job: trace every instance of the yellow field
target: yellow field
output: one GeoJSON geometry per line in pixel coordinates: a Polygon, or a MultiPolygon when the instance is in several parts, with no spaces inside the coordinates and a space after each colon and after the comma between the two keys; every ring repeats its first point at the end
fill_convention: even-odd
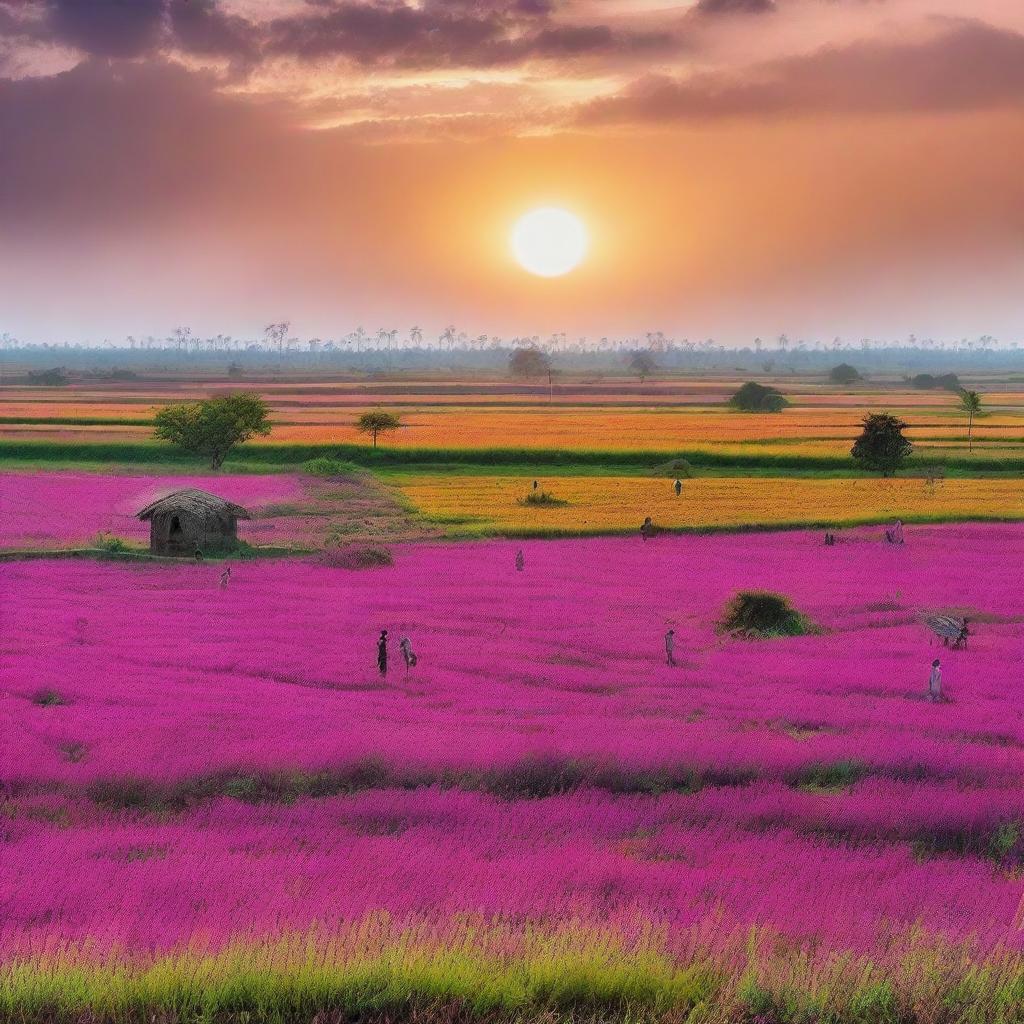
{"type": "MultiPolygon", "coordinates": [[[[732,413],[721,407],[618,408],[518,406],[514,407],[425,407],[402,410],[400,430],[380,438],[383,445],[404,448],[516,448],[631,451],[675,451],[709,445],[731,445],[777,441],[786,454],[846,454],[858,432],[863,409],[793,408],[777,415],[732,413]]],[[[367,438],[356,431],[355,420],[363,408],[306,409],[275,409],[269,443],[341,444],[366,442],[367,438]]],[[[11,439],[98,441],[147,440],[153,431],[146,426],[16,423],[0,425],[0,437],[11,439]]],[[[966,448],[966,423],[951,410],[897,410],[909,422],[908,438],[926,444],[937,440],[948,446],[966,448]]],[[[977,442],[1024,443],[1024,417],[995,413],[976,422],[974,435],[977,442]]],[[[75,402],[45,410],[34,404],[19,407],[18,415],[82,416],[145,417],[148,411],[142,406],[132,410],[123,405],[87,408],[75,402]]]]}
{"type": "Polygon", "coordinates": [[[988,517],[1024,518],[1024,481],[1001,479],[954,479],[931,485],[920,479],[833,479],[706,477],[683,481],[683,493],[677,499],[670,480],[629,477],[554,477],[540,480],[541,488],[570,504],[557,507],[536,507],[520,503],[532,486],[529,479],[494,476],[403,475],[396,480],[407,500],[428,517],[452,524],[458,530],[598,532],[637,529],[647,515],[659,527],[674,528],[869,521],[891,518],[988,517]]]}

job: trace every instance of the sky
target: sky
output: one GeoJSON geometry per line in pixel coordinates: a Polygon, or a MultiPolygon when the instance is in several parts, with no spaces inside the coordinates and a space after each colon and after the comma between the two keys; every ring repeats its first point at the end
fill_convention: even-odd
{"type": "Polygon", "coordinates": [[[428,338],[451,323],[473,335],[616,336],[660,330],[677,339],[875,338],[996,336],[1001,342],[1024,341],[1024,7],[1022,0],[263,0],[0,0],[0,330],[27,341],[123,340],[189,326],[199,335],[257,336],[270,321],[289,320],[298,337],[337,338],[355,329],[422,327],[428,338]],[[534,277],[513,262],[507,240],[517,216],[545,204],[564,207],[584,220],[592,242],[585,262],[561,278],[534,277]]]}

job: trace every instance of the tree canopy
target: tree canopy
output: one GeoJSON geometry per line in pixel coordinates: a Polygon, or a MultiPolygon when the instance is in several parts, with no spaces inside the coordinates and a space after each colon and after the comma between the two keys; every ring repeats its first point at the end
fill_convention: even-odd
{"type": "Polygon", "coordinates": [[[514,376],[529,377],[542,377],[548,375],[551,369],[550,358],[538,348],[515,348],[509,356],[509,370],[514,376]]]}
{"type": "Polygon", "coordinates": [[[860,381],[862,377],[859,371],[849,363],[841,363],[831,369],[828,377],[833,384],[846,385],[860,381]]]}
{"type": "Polygon", "coordinates": [[[928,373],[920,373],[909,379],[909,383],[915,388],[924,389],[942,389],[956,392],[962,389],[957,374],[951,373],[936,375],[928,373]]]}
{"type": "Polygon", "coordinates": [[[788,406],[789,402],[782,393],[773,387],[762,385],[756,382],[747,382],[739,388],[730,400],[729,404],[740,411],[749,412],[779,412],[788,406]]]}
{"type": "Polygon", "coordinates": [[[377,446],[378,434],[400,428],[400,417],[390,413],[378,411],[372,411],[362,414],[359,418],[356,425],[358,430],[362,433],[368,433],[372,435],[373,447],[377,446]]]}
{"type": "Polygon", "coordinates": [[[264,436],[271,432],[267,405],[259,394],[252,392],[240,392],[233,394],[192,403],[174,404],[158,410],[155,416],[155,437],[172,443],[190,453],[209,458],[211,468],[219,468],[234,447],[257,435],[264,436]]]}
{"type": "Polygon", "coordinates": [[[961,408],[968,416],[969,421],[968,426],[968,439],[969,451],[973,450],[973,419],[982,412],[982,396],[977,392],[972,390],[962,389],[960,392],[960,400],[961,408]]]}
{"type": "Polygon", "coordinates": [[[907,423],[892,415],[884,414],[869,414],[863,418],[863,431],[851,449],[851,456],[869,469],[880,473],[884,476],[891,476],[909,456],[913,450],[911,442],[904,437],[903,430],[907,428],[907,423]]]}

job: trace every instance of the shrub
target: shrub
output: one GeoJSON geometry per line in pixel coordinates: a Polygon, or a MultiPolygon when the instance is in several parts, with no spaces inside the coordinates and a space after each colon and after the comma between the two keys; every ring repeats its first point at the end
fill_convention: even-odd
{"type": "Polygon", "coordinates": [[[67,702],[58,691],[50,688],[45,688],[36,691],[31,698],[33,704],[44,707],[57,706],[65,705],[67,702]]]}
{"type": "Polygon", "coordinates": [[[720,630],[748,638],[762,638],[803,635],[813,632],[813,625],[792,606],[785,596],[767,591],[740,591],[728,602],[719,625],[720,630]]]}
{"type": "Polygon", "coordinates": [[[127,541],[106,531],[101,531],[93,537],[92,546],[109,553],[115,553],[126,552],[130,550],[130,546],[127,541]]]}
{"type": "Polygon", "coordinates": [[[325,551],[320,556],[319,563],[329,567],[354,570],[393,566],[393,557],[387,548],[364,545],[353,545],[325,551]]]}
{"type": "Polygon", "coordinates": [[[551,370],[551,364],[547,355],[538,349],[530,347],[521,347],[513,350],[509,356],[508,367],[512,375],[522,377],[542,377],[548,375],[551,370]]]}
{"type": "Polygon", "coordinates": [[[524,498],[520,499],[520,504],[529,506],[552,507],[565,506],[569,504],[567,501],[557,498],[549,492],[542,490],[532,490],[524,498]]]}
{"type": "Polygon", "coordinates": [[[840,385],[847,385],[863,380],[860,372],[854,367],[847,363],[841,363],[831,369],[829,374],[829,378],[832,383],[840,385]]]}
{"type": "Polygon", "coordinates": [[[851,456],[869,469],[890,477],[914,451],[911,442],[904,437],[903,430],[907,428],[907,423],[892,415],[884,413],[880,414],[869,414],[863,418],[863,430],[851,450],[851,456]]]}
{"type": "Polygon", "coordinates": [[[359,471],[359,467],[353,462],[337,460],[324,455],[307,461],[302,464],[302,471],[309,475],[328,477],[350,475],[359,471]]]}
{"type": "Polygon", "coordinates": [[[675,479],[689,479],[694,477],[695,473],[691,464],[685,459],[679,458],[666,463],[661,464],[653,468],[653,475],[663,477],[669,477],[675,479]]]}
{"type": "Polygon", "coordinates": [[[746,383],[739,388],[729,401],[730,405],[736,409],[747,412],[778,412],[788,406],[789,402],[778,389],[751,381],[746,383]]]}

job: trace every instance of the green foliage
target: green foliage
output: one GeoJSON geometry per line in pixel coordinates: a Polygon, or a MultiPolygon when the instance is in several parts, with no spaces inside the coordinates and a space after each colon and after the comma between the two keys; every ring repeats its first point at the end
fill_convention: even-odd
{"type": "Polygon", "coordinates": [[[968,435],[969,451],[973,449],[973,421],[976,416],[982,415],[982,397],[978,392],[965,389],[960,390],[960,402],[961,408],[968,416],[968,435]]]}
{"type": "Polygon", "coordinates": [[[31,702],[38,706],[44,707],[61,706],[67,703],[58,691],[50,688],[44,688],[36,691],[31,698],[31,702]]]}
{"type": "Polygon", "coordinates": [[[548,507],[559,507],[569,505],[567,501],[557,498],[552,493],[542,490],[532,490],[523,498],[519,500],[519,503],[527,506],[548,507]]]}
{"type": "Polygon", "coordinates": [[[304,473],[315,476],[328,477],[347,476],[359,472],[359,468],[355,463],[339,460],[326,456],[320,456],[303,462],[301,469],[304,473]]]}
{"type": "Polygon", "coordinates": [[[747,412],[780,412],[789,405],[788,401],[778,389],[751,381],[741,386],[729,400],[729,404],[737,410],[747,412]]]}
{"type": "Polygon", "coordinates": [[[903,430],[907,428],[907,423],[894,416],[884,414],[868,414],[863,421],[863,430],[851,450],[852,457],[870,470],[880,472],[885,476],[891,476],[913,452],[913,445],[903,436],[903,430]]]}
{"type": "Polygon", "coordinates": [[[547,355],[538,349],[525,347],[513,350],[509,357],[508,367],[511,374],[521,377],[540,377],[547,376],[551,371],[551,363],[547,355]]]}
{"type": "Polygon", "coordinates": [[[990,838],[988,852],[990,858],[998,863],[1002,863],[1007,860],[1017,847],[1021,837],[1021,823],[1015,819],[999,825],[990,838]]]}
{"type": "Polygon", "coordinates": [[[121,538],[105,531],[101,531],[94,536],[91,546],[111,553],[120,553],[129,551],[130,547],[129,543],[121,538]]]}
{"type": "Polygon", "coordinates": [[[189,403],[170,405],[159,410],[154,417],[156,438],[170,442],[188,453],[203,456],[209,459],[211,468],[219,468],[234,447],[257,435],[266,436],[271,430],[266,402],[255,392],[240,392],[235,394],[189,403]]]}
{"type": "Polygon", "coordinates": [[[63,368],[54,368],[49,370],[39,371],[29,371],[28,375],[28,383],[32,386],[61,387],[69,384],[69,379],[63,368]]]}
{"type": "Polygon", "coordinates": [[[847,363],[841,363],[831,369],[829,374],[829,378],[832,383],[839,385],[848,385],[862,380],[861,373],[854,367],[847,363]]]}
{"type": "Polygon", "coordinates": [[[654,373],[658,370],[658,366],[653,356],[649,351],[641,350],[637,350],[630,354],[628,366],[631,372],[642,378],[654,373]]]}
{"type": "Polygon", "coordinates": [[[814,763],[803,766],[797,774],[795,782],[799,787],[814,791],[833,792],[844,789],[856,783],[866,775],[867,769],[863,763],[853,760],[842,760],[829,763],[814,763]]]}
{"type": "Polygon", "coordinates": [[[913,387],[926,390],[941,389],[955,392],[962,389],[957,375],[953,373],[935,375],[928,373],[922,373],[909,378],[909,382],[913,387]]]}
{"type": "Polygon", "coordinates": [[[763,639],[772,637],[805,635],[814,632],[814,626],[793,607],[785,596],[768,591],[752,590],[738,592],[727,604],[719,624],[719,630],[752,639],[763,639]]]}
{"type": "Polygon", "coordinates": [[[694,477],[695,473],[692,464],[686,459],[678,458],[659,465],[655,467],[652,472],[654,476],[667,477],[674,479],[690,479],[694,477]]]}
{"type": "Polygon", "coordinates": [[[379,411],[371,411],[361,415],[357,421],[356,426],[359,432],[372,434],[374,449],[377,445],[377,438],[379,433],[395,430],[400,427],[400,420],[398,416],[393,414],[379,411]]]}

